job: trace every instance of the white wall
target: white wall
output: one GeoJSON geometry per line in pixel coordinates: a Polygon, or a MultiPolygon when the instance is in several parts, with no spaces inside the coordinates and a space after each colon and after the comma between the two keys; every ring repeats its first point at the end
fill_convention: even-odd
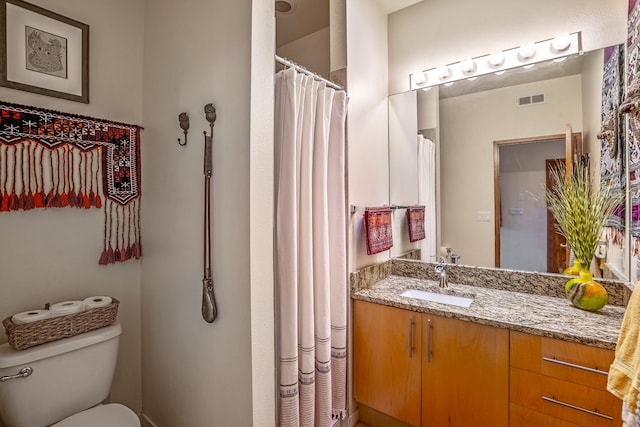
{"type": "Polygon", "coordinates": [[[581,87],[580,75],[504,88],[441,100],[440,104],[441,144],[441,221],[442,245],[454,248],[463,258],[463,264],[489,266],[494,266],[494,179],[493,142],[498,141],[560,134],[564,134],[566,123],[571,124],[575,133],[582,130],[581,87]],[[517,107],[516,102],[518,96],[544,93],[546,97],[545,104],[517,107]],[[492,213],[490,222],[477,222],[476,217],[478,211],[492,213]]]}
{"type": "MultiPolygon", "coordinates": [[[[418,204],[418,193],[417,189],[418,173],[417,133],[418,129],[418,94],[414,91],[394,95],[389,97],[389,143],[390,203],[397,205],[409,206],[418,204]]],[[[397,257],[409,251],[418,247],[418,243],[411,243],[409,239],[405,209],[398,209],[393,211],[393,230],[394,244],[390,251],[390,256],[397,257]]]]}
{"type": "Polygon", "coordinates": [[[330,39],[330,29],[327,27],[299,39],[279,47],[276,52],[279,56],[287,58],[327,79],[330,77],[330,55],[329,51],[330,39]]]}
{"type": "MultiPolygon", "coordinates": [[[[121,301],[118,318],[124,330],[121,340],[119,361],[111,397],[139,412],[141,407],[140,340],[140,262],[132,260],[118,265],[100,266],[98,261],[102,248],[104,214],[101,209],[81,210],[67,208],[0,213],[0,233],[3,243],[0,247],[0,269],[2,273],[0,297],[0,314],[3,318],[17,312],[41,306],[45,303],[102,294],[114,296],[121,301]]],[[[144,13],[144,1],[140,0],[33,0],[32,3],[90,25],[90,104],[84,104],[0,87],[0,100],[141,125],[142,113],[142,64],[144,13]]],[[[142,152],[153,151],[154,140],[143,130],[142,135],[142,152]]],[[[146,231],[143,225],[142,240],[146,250],[146,231]]],[[[6,337],[1,333],[0,341],[6,341],[6,337]]],[[[143,178],[143,194],[147,188],[143,178]]]]}
{"type": "MultiPolygon", "coordinates": [[[[389,203],[388,139],[387,72],[387,18],[376,2],[368,0],[352,0],[347,3],[347,75],[349,98],[349,108],[347,129],[348,147],[348,171],[349,203],[360,207],[371,206],[378,206],[389,203]]],[[[351,216],[350,229],[350,271],[388,259],[388,252],[368,256],[366,252],[366,243],[363,225],[363,212],[359,211],[351,216]]]]}
{"type": "Polygon", "coordinates": [[[144,120],[146,136],[152,147],[145,152],[143,174],[147,184],[144,200],[146,243],[142,271],[143,409],[146,416],[159,427],[180,427],[270,425],[275,422],[272,265],[273,160],[272,147],[274,20],[273,3],[266,0],[224,2],[220,0],[156,0],[145,5],[144,120]],[[208,130],[202,107],[212,101],[217,109],[217,119],[213,134],[212,222],[213,226],[213,276],[219,316],[213,324],[205,323],[200,314],[202,269],[203,209],[203,131],[208,130]],[[192,119],[188,145],[180,148],[175,139],[181,135],[176,116],[185,110],[192,119]]]}
{"type": "Polygon", "coordinates": [[[516,47],[526,42],[544,40],[561,33],[582,31],[582,50],[589,51],[621,43],[626,39],[627,0],[611,0],[589,1],[586,6],[584,0],[539,0],[508,2],[502,0],[468,1],[463,3],[446,0],[430,0],[421,2],[389,15],[389,84],[390,94],[409,90],[409,74],[418,70],[423,70],[459,61],[464,58],[481,56],[495,51],[516,47]]]}

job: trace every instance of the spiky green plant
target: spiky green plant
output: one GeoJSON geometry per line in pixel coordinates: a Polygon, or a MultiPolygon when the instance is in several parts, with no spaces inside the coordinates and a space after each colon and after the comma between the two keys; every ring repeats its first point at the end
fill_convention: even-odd
{"type": "Polygon", "coordinates": [[[565,237],[572,249],[577,259],[583,267],[588,269],[594,256],[604,226],[608,217],[613,214],[616,208],[623,200],[623,194],[612,194],[607,186],[595,188],[589,178],[588,165],[580,163],[575,165],[571,174],[567,175],[565,165],[559,166],[551,169],[550,173],[553,184],[550,189],[545,189],[545,198],[548,208],[554,216],[557,222],[556,227],[558,232],[565,237]]]}

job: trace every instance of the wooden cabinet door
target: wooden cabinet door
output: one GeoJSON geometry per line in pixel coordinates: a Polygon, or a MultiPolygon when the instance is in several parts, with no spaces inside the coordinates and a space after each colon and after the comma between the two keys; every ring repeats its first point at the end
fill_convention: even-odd
{"type": "Polygon", "coordinates": [[[354,371],[354,391],[356,400],[365,405],[414,426],[420,426],[421,359],[420,354],[420,313],[413,312],[387,306],[356,300],[353,307],[354,371]]]}
{"type": "Polygon", "coordinates": [[[509,367],[509,330],[436,316],[422,314],[422,427],[464,427],[479,426],[504,427],[508,426],[509,385],[508,381],[509,367]]]}

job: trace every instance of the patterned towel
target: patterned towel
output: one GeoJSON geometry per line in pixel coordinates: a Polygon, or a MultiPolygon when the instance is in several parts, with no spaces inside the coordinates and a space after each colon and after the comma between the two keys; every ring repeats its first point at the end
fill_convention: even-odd
{"type": "Polygon", "coordinates": [[[405,212],[406,214],[406,220],[408,225],[408,229],[410,242],[413,242],[421,240],[425,238],[425,206],[415,206],[411,207],[408,207],[405,212]]]}
{"type": "Polygon", "coordinates": [[[366,208],[364,215],[366,238],[367,236],[367,254],[372,255],[389,249],[393,246],[392,227],[392,211],[390,207],[378,207],[374,208],[366,208]]]}

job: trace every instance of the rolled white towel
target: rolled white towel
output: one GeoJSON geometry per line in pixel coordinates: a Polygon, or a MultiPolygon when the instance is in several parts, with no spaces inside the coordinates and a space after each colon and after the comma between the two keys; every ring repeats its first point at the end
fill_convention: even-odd
{"type": "Polygon", "coordinates": [[[52,305],[48,308],[51,313],[51,317],[55,317],[79,313],[85,310],[83,301],[64,301],[52,305]]]}
{"type": "Polygon", "coordinates": [[[29,323],[45,319],[51,317],[51,312],[48,310],[32,310],[14,314],[11,319],[14,324],[22,324],[29,323]]]}
{"type": "Polygon", "coordinates": [[[108,296],[93,296],[84,299],[83,302],[86,310],[108,306],[112,303],[112,298],[108,296]]]}

